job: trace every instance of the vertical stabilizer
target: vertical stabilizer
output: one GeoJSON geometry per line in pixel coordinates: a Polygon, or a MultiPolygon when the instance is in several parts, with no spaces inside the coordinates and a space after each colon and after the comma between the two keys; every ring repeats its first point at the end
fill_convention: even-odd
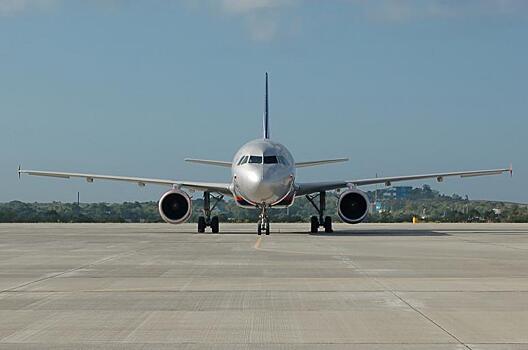
{"type": "Polygon", "coordinates": [[[263,119],[263,135],[264,139],[269,139],[270,137],[269,122],[269,113],[268,92],[268,74],[266,71],[265,80],[265,109],[263,119]]]}

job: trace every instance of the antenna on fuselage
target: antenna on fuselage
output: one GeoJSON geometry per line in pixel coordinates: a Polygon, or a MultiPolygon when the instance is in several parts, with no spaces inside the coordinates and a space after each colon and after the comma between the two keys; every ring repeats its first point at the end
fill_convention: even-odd
{"type": "Polygon", "coordinates": [[[265,108],[263,120],[263,135],[264,139],[269,139],[270,137],[269,122],[269,112],[268,91],[268,74],[266,71],[265,78],[265,108]]]}

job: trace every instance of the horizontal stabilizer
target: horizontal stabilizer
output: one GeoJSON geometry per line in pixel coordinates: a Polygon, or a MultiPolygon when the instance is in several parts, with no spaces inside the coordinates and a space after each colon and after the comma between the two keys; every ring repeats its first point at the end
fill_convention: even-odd
{"type": "Polygon", "coordinates": [[[203,164],[208,165],[226,167],[231,167],[232,165],[232,163],[231,162],[223,161],[212,160],[196,159],[186,158],[185,161],[188,162],[203,164]]]}
{"type": "Polygon", "coordinates": [[[349,160],[348,158],[337,158],[335,159],[330,159],[313,161],[301,162],[296,162],[295,165],[297,168],[315,166],[333,163],[341,162],[345,162],[349,160]]]}

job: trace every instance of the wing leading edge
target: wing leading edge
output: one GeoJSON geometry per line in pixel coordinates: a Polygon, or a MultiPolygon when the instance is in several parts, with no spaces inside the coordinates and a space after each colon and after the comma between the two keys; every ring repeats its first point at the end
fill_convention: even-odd
{"type": "Polygon", "coordinates": [[[332,163],[345,162],[349,160],[348,158],[338,158],[334,159],[328,159],[312,161],[300,162],[296,162],[295,165],[296,168],[308,167],[321,165],[328,164],[332,163]]]}
{"type": "Polygon", "coordinates": [[[227,161],[209,160],[203,159],[185,158],[184,160],[187,162],[208,165],[226,167],[232,167],[232,163],[227,161]]]}
{"type": "Polygon", "coordinates": [[[148,184],[179,186],[200,191],[206,191],[217,192],[228,195],[232,195],[230,188],[230,184],[226,183],[220,183],[198,182],[163,179],[144,178],[138,177],[119,176],[94,174],[63,172],[42,171],[34,170],[23,170],[19,168],[18,171],[19,176],[22,174],[37,176],[53,177],[66,179],[73,178],[83,178],[90,183],[94,181],[94,179],[115,181],[130,182],[135,183],[142,187],[148,184]]]}
{"type": "Polygon", "coordinates": [[[450,177],[459,176],[463,178],[470,177],[497,175],[505,173],[513,173],[512,167],[509,168],[471,171],[451,172],[441,173],[423,174],[403,176],[387,177],[364,179],[359,179],[347,181],[300,183],[297,186],[297,190],[296,195],[299,196],[322,191],[333,190],[350,186],[359,186],[377,184],[381,183],[390,186],[394,182],[408,181],[415,180],[436,178],[437,182],[442,182],[445,177],[450,177]]]}

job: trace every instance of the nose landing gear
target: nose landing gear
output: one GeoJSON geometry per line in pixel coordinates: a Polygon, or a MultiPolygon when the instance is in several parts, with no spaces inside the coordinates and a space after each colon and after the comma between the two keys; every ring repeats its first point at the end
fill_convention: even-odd
{"type": "Polygon", "coordinates": [[[330,216],[324,216],[324,212],[326,208],[326,192],[321,192],[314,195],[305,195],[308,200],[316,210],[318,212],[318,216],[312,216],[310,221],[311,223],[311,228],[310,233],[317,233],[320,226],[324,227],[325,233],[329,233],[333,232],[332,224],[332,220],[330,216]],[[317,205],[314,200],[319,196],[319,205],[317,205]]]}
{"type": "Polygon", "coordinates": [[[259,220],[257,226],[257,235],[261,235],[263,231],[267,235],[271,234],[270,233],[270,222],[268,213],[268,209],[269,209],[266,205],[262,205],[261,208],[261,213],[259,216],[259,220]]]}
{"type": "Polygon", "coordinates": [[[208,192],[204,192],[204,206],[203,210],[204,216],[200,216],[198,219],[198,233],[204,233],[207,227],[211,227],[211,233],[219,233],[219,220],[218,216],[211,217],[211,213],[215,208],[219,202],[223,199],[223,195],[215,196],[208,192]],[[211,196],[216,200],[214,204],[211,208],[211,196]]]}

